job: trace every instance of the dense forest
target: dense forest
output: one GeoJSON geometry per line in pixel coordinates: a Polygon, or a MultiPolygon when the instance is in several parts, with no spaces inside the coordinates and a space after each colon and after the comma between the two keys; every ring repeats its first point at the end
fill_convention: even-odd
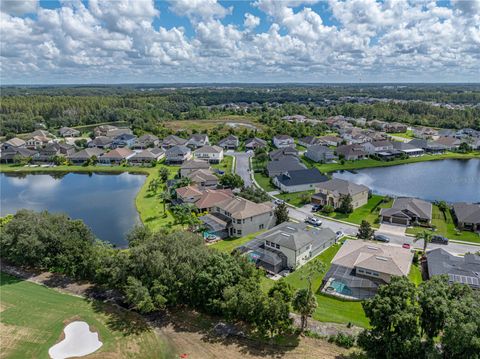
{"type": "Polygon", "coordinates": [[[403,122],[411,124],[450,128],[470,127],[480,129],[480,87],[476,85],[412,86],[402,86],[336,85],[311,87],[305,86],[283,86],[265,87],[226,87],[222,88],[206,87],[191,88],[185,87],[176,89],[156,87],[149,88],[132,86],[92,87],[14,87],[2,88],[0,107],[0,136],[31,132],[40,123],[51,129],[67,126],[77,126],[108,122],[126,121],[135,129],[162,134],[162,123],[166,121],[216,118],[223,115],[244,113],[268,122],[286,115],[301,114],[318,119],[324,119],[330,116],[339,115],[403,122]],[[408,100],[413,100],[408,102],[376,101],[365,103],[360,100],[369,97],[408,100]],[[465,105],[458,108],[437,106],[427,101],[436,101],[465,105]],[[243,104],[241,108],[225,106],[232,103],[243,104]]]}

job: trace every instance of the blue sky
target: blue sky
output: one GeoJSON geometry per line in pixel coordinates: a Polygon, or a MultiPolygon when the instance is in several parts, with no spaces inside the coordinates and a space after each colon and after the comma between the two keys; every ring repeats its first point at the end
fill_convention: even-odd
{"type": "Polygon", "coordinates": [[[190,0],[159,1],[145,0],[75,0],[69,1],[3,0],[0,14],[2,39],[0,56],[1,84],[73,83],[277,82],[478,82],[480,77],[480,0],[423,1],[327,0],[264,0],[242,1],[190,0]]]}

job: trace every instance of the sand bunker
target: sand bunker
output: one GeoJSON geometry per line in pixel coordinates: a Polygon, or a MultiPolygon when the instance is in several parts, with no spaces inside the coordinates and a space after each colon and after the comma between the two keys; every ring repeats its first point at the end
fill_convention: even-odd
{"type": "Polygon", "coordinates": [[[52,359],[62,359],[74,357],[81,357],[92,353],[99,349],[103,344],[98,337],[98,333],[91,332],[87,323],[82,321],[74,321],[66,326],[64,329],[65,338],[61,341],[53,346],[49,350],[49,354],[52,359]]]}

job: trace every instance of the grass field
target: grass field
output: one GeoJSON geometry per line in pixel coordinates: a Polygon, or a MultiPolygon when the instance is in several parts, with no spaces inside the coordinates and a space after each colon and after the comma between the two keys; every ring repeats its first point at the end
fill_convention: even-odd
{"type": "Polygon", "coordinates": [[[313,189],[309,191],[305,191],[289,193],[282,193],[276,196],[277,197],[294,206],[299,207],[300,207],[311,202],[309,201],[305,202],[305,198],[309,198],[314,194],[314,193],[313,189]],[[304,199],[303,195],[307,195],[306,196],[304,199]]]}
{"type": "MultiPolygon", "coordinates": [[[[457,231],[450,211],[446,211],[445,216],[436,205],[433,205],[432,212],[432,224],[436,226],[436,229],[435,233],[446,237],[450,239],[471,242],[480,243],[480,236],[474,232],[468,231],[457,231]]],[[[411,234],[415,234],[422,231],[426,229],[422,227],[410,227],[412,228],[407,228],[406,233],[411,234]]]]}
{"type": "MultiPolygon", "coordinates": [[[[196,131],[200,132],[213,129],[217,126],[225,125],[225,124],[234,122],[249,125],[247,126],[237,126],[237,129],[241,130],[245,128],[249,129],[253,126],[258,129],[262,129],[265,127],[258,122],[255,118],[251,116],[239,115],[229,115],[223,116],[213,119],[197,120],[185,120],[169,121],[165,122],[165,126],[175,131],[184,130],[190,131],[195,129],[196,131]]],[[[226,128],[230,127],[225,126],[226,128]]]]}
{"type": "Polygon", "coordinates": [[[421,270],[419,266],[420,265],[416,265],[412,264],[408,277],[410,280],[412,282],[417,286],[421,284],[423,280],[422,277],[421,270]]]}
{"type": "Polygon", "coordinates": [[[64,294],[40,285],[20,280],[0,272],[1,296],[1,315],[0,319],[1,337],[1,358],[48,358],[48,349],[60,339],[65,325],[71,320],[82,320],[87,322],[92,328],[98,332],[103,345],[96,354],[88,357],[107,358],[175,358],[174,353],[170,346],[150,328],[139,315],[98,302],[91,302],[75,296],[64,294]]]}
{"type": "Polygon", "coordinates": [[[263,232],[264,231],[258,231],[260,232],[253,233],[243,237],[235,238],[228,238],[220,241],[210,246],[211,247],[223,252],[230,253],[236,248],[241,245],[253,239],[254,237],[263,232]]]}
{"type": "Polygon", "coordinates": [[[270,178],[262,173],[256,172],[255,171],[254,176],[255,180],[262,189],[267,192],[276,191],[279,189],[275,187],[270,183],[270,178]]]}
{"type": "Polygon", "coordinates": [[[233,170],[233,156],[230,156],[226,155],[221,163],[212,165],[211,167],[214,168],[218,169],[225,172],[226,173],[231,173],[233,170]]]}
{"type": "Polygon", "coordinates": [[[446,159],[461,159],[480,158],[480,152],[477,151],[466,154],[450,152],[439,155],[426,155],[419,157],[412,157],[404,160],[399,159],[392,161],[382,161],[371,159],[366,159],[354,161],[346,161],[343,165],[340,163],[335,163],[321,164],[315,163],[304,157],[302,157],[302,161],[308,165],[317,167],[321,172],[326,173],[341,170],[347,170],[367,168],[393,166],[403,164],[413,163],[446,159]]]}
{"type": "Polygon", "coordinates": [[[350,214],[345,214],[337,212],[327,214],[319,213],[324,216],[337,219],[356,224],[360,224],[362,220],[366,220],[374,226],[378,221],[379,212],[381,208],[388,208],[392,206],[393,200],[391,200],[385,203],[383,201],[384,197],[379,195],[372,195],[366,204],[356,209],[350,214]]]}
{"type": "Polygon", "coordinates": [[[407,130],[407,131],[399,133],[388,133],[388,135],[390,135],[407,139],[412,139],[414,138],[413,131],[411,130],[407,130]]]}

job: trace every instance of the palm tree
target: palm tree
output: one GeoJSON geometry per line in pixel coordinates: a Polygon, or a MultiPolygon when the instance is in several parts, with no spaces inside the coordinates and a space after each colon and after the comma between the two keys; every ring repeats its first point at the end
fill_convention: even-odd
{"type": "Polygon", "coordinates": [[[446,202],[444,201],[438,201],[436,204],[440,211],[443,213],[444,219],[446,219],[446,211],[448,210],[448,206],[446,202]]]}
{"type": "Polygon", "coordinates": [[[159,198],[162,200],[163,204],[163,210],[165,216],[166,214],[166,202],[171,200],[171,194],[169,190],[167,189],[161,193],[159,194],[159,198]]]}
{"type": "Polygon", "coordinates": [[[422,240],[424,241],[423,250],[424,255],[426,252],[427,246],[432,240],[433,235],[432,232],[423,230],[425,231],[423,231],[418,233],[415,236],[414,242],[416,242],[422,240]]]}

